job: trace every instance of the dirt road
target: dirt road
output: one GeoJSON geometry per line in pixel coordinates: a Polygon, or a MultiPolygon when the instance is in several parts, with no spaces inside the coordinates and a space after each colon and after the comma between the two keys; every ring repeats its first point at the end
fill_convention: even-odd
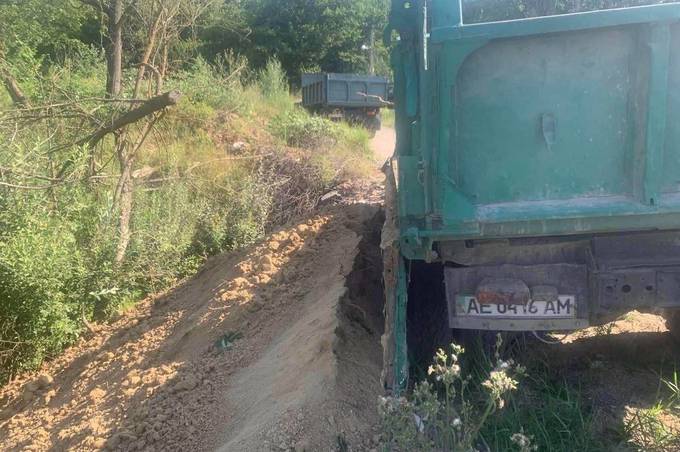
{"type": "Polygon", "coordinates": [[[389,127],[384,127],[378,131],[372,140],[371,145],[374,151],[374,158],[377,164],[381,166],[393,155],[396,143],[396,134],[394,129],[389,127]]]}

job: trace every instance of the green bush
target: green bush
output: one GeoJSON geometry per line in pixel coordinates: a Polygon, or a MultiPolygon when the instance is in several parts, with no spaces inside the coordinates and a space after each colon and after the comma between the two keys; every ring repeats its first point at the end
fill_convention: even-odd
{"type": "Polygon", "coordinates": [[[259,74],[257,81],[257,83],[262,94],[267,98],[283,97],[287,100],[289,100],[288,84],[285,73],[279,61],[275,59],[270,59],[263,70],[259,74]]]}
{"type": "Polygon", "coordinates": [[[43,208],[35,197],[20,202],[16,197],[6,195],[6,199],[17,201],[12,209],[3,212],[1,224],[5,233],[0,241],[0,352],[0,379],[6,378],[8,374],[35,367],[46,357],[51,356],[76,339],[81,329],[82,282],[87,278],[86,256],[79,242],[80,228],[77,216],[69,218],[69,213],[55,213],[43,208]]]}
{"type": "Polygon", "coordinates": [[[242,94],[244,82],[248,76],[248,61],[244,58],[230,54],[226,54],[218,58],[216,65],[209,64],[199,56],[187,70],[176,74],[167,82],[167,87],[179,90],[190,104],[203,104],[215,109],[223,109],[235,112],[240,111],[245,107],[242,94]]]}
{"type": "Polygon", "coordinates": [[[334,142],[337,138],[339,133],[337,124],[327,119],[311,115],[302,109],[298,108],[282,113],[271,120],[270,127],[272,134],[280,139],[289,146],[293,146],[307,148],[317,148],[334,142]]]}

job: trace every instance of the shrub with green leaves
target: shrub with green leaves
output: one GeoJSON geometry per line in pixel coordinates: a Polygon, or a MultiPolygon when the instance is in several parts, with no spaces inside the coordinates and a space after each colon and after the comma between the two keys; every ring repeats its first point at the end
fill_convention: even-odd
{"type": "Polygon", "coordinates": [[[298,108],[283,113],[273,118],[270,124],[270,128],[273,134],[288,145],[306,148],[315,148],[331,144],[337,139],[338,133],[338,125],[327,119],[309,114],[303,109],[298,108]]]}
{"type": "Polygon", "coordinates": [[[270,99],[278,97],[284,97],[287,101],[289,95],[288,84],[286,76],[280,62],[275,59],[269,59],[263,70],[260,71],[257,81],[260,91],[265,97],[270,99]]]}

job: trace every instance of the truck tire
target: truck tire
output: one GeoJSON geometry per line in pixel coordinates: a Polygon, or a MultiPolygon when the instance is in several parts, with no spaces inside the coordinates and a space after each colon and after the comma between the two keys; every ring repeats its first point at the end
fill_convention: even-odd
{"type": "Polygon", "coordinates": [[[375,137],[376,133],[381,129],[381,122],[380,117],[377,116],[369,118],[366,122],[366,127],[368,130],[371,137],[371,138],[375,137]]]}
{"type": "Polygon", "coordinates": [[[667,310],[662,314],[666,322],[666,326],[669,331],[671,335],[676,341],[680,342],[680,309],[676,310],[667,310]]]}

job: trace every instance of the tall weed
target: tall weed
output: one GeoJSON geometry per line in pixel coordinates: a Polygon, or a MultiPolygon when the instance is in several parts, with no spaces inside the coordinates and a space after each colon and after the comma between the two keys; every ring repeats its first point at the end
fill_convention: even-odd
{"type": "MultiPolygon", "coordinates": [[[[449,451],[462,452],[479,449],[485,444],[484,437],[480,434],[492,415],[504,409],[508,396],[518,388],[518,379],[525,371],[511,360],[503,361],[498,354],[495,364],[486,370],[483,380],[475,381],[470,373],[462,366],[461,357],[465,351],[462,347],[452,344],[448,353],[440,348],[427,372],[432,381],[426,379],[416,384],[410,397],[381,398],[379,407],[383,422],[383,442],[387,450],[449,451]]],[[[526,451],[535,450],[531,438],[519,429],[508,434],[508,440],[526,451]]],[[[501,339],[498,335],[497,350],[501,348],[501,339]]],[[[512,448],[497,450],[512,450],[512,448]]]]}

